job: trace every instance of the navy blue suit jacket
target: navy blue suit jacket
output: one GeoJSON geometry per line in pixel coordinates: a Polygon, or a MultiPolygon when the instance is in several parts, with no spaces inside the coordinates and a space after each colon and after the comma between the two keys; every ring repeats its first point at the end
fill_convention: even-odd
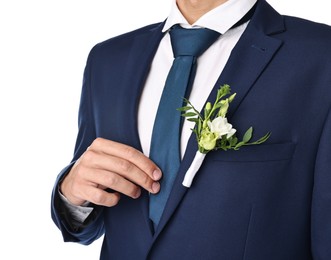
{"type": "Polygon", "coordinates": [[[163,34],[161,30],[164,23],[151,25],[97,44],[90,52],[85,71],[79,115],[79,130],[73,161],[59,174],[52,198],[52,218],[61,231],[65,240],[88,244],[105,233],[100,259],[161,259],[286,260],[331,259],[331,30],[328,26],[278,14],[265,0],[259,0],[251,21],[234,49],[208,100],[213,100],[220,85],[229,84],[237,95],[230,107],[229,120],[238,131],[239,137],[250,126],[254,126],[256,138],[272,131],[270,139],[262,145],[244,147],[237,151],[216,151],[208,154],[191,187],[187,189],[181,183],[197,149],[195,137],[191,138],[163,216],[154,234],[148,216],[148,195],[145,191],[137,201],[122,195],[119,205],[111,208],[96,208],[86,225],[79,227],[70,223],[57,195],[57,183],[97,136],[121,142],[141,150],[137,127],[137,109],[141,92],[152,60],[163,34]]]}

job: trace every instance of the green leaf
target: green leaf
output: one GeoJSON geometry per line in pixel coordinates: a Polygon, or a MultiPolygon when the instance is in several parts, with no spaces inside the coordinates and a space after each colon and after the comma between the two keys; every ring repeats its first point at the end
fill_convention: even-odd
{"type": "Polygon", "coordinates": [[[198,115],[194,112],[190,112],[182,114],[183,117],[191,117],[196,116],[198,115]]]}
{"type": "Polygon", "coordinates": [[[199,119],[197,118],[188,118],[187,120],[191,122],[193,122],[198,123],[199,119]]]}
{"type": "Polygon", "coordinates": [[[187,111],[193,108],[190,106],[185,106],[180,108],[179,108],[176,110],[183,112],[187,111]]]}
{"type": "Polygon", "coordinates": [[[236,150],[237,150],[242,146],[246,144],[245,142],[241,141],[242,142],[237,143],[234,148],[236,150]]]}
{"type": "Polygon", "coordinates": [[[267,140],[271,135],[271,134],[269,131],[268,133],[256,141],[251,143],[248,143],[248,145],[251,145],[260,144],[266,141],[267,141],[267,140]]]}
{"type": "Polygon", "coordinates": [[[249,142],[252,137],[253,129],[251,126],[246,132],[243,137],[243,138],[242,142],[246,143],[249,142]]]}
{"type": "Polygon", "coordinates": [[[237,150],[242,146],[255,145],[260,144],[266,141],[267,141],[267,140],[271,135],[271,134],[269,131],[268,133],[256,141],[248,143],[249,142],[245,142],[243,141],[238,143],[234,148],[236,150],[237,150]]]}

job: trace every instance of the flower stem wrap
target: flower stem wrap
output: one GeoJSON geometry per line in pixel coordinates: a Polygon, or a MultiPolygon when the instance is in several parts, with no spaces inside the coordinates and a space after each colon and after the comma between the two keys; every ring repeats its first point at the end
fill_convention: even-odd
{"type": "Polygon", "coordinates": [[[190,188],[188,187],[190,187],[195,176],[202,164],[206,155],[206,154],[197,151],[195,156],[190,166],[185,175],[183,182],[182,181],[183,186],[190,188]]]}

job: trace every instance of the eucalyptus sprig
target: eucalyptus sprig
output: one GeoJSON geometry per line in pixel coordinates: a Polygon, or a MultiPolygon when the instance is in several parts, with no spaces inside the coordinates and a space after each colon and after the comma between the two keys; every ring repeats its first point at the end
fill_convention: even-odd
{"type": "Polygon", "coordinates": [[[218,89],[216,98],[214,103],[207,102],[203,110],[203,115],[201,115],[188,99],[184,99],[186,105],[178,109],[187,120],[195,123],[195,127],[191,130],[195,133],[197,139],[199,152],[205,154],[209,152],[209,151],[221,149],[226,151],[230,149],[237,150],[242,146],[262,144],[270,137],[271,133],[269,132],[257,140],[255,141],[251,141],[253,134],[253,127],[249,127],[240,141],[235,135],[236,131],[228,122],[226,117],[230,103],[234,100],[237,93],[231,94],[231,89],[229,85],[225,84],[218,89]]]}

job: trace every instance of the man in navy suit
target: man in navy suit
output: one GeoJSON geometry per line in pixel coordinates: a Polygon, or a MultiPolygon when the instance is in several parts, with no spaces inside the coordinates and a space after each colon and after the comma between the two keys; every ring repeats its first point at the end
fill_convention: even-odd
{"type": "Polygon", "coordinates": [[[279,14],[264,0],[203,0],[199,1],[173,0],[173,7],[166,21],[144,27],[97,44],[90,52],[85,69],[79,114],[79,130],[73,160],[58,176],[52,195],[52,218],[61,231],[65,241],[89,244],[105,234],[100,259],[207,259],[286,260],[331,259],[331,30],[329,26],[279,14]],[[184,121],[181,139],[182,162],[161,219],[155,230],[149,218],[149,197],[162,189],[162,170],[148,158],[152,127],[165,79],[173,59],[168,31],[175,23],[185,27],[206,27],[222,34],[199,59],[196,75],[189,99],[200,110],[206,102],[214,99],[220,85],[229,84],[236,96],[229,109],[228,118],[240,137],[249,126],[254,126],[254,136],[260,136],[271,131],[271,137],[261,145],[243,147],[237,151],[213,151],[208,153],[190,188],[184,187],[182,182],[197,150],[197,143],[190,122],[184,121]],[[246,22],[234,27],[250,10],[254,11],[246,22]]]}

